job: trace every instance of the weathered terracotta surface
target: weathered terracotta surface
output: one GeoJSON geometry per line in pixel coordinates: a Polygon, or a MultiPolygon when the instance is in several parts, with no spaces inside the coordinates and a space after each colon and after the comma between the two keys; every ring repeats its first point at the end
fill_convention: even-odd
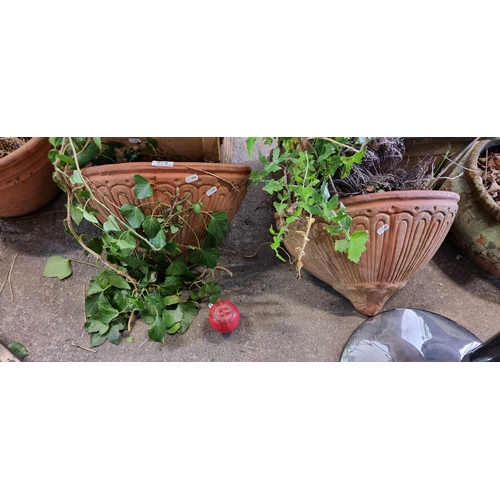
{"type": "MultiPolygon", "coordinates": [[[[370,316],[379,312],[388,299],[422,269],[434,255],[448,233],[457,211],[459,197],[456,193],[433,191],[401,191],[355,196],[341,199],[353,219],[352,230],[369,230],[369,241],[358,265],[349,260],[347,254],[334,251],[335,239],[324,230],[325,222],[319,219],[312,225],[310,235],[302,261],[306,270],[348,298],[360,313],[370,316]]],[[[303,219],[294,224],[285,241],[286,250],[295,257],[303,239],[294,230],[304,230],[306,223],[303,219]]]]}
{"type": "Polygon", "coordinates": [[[32,138],[23,146],[0,160],[0,217],[13,217],[25,215],[41,208],[52,200],[61,191],[52,179],[53,167],[47,156],[48,152],[52,147],[47,138],[32,138]]]}
{"type": "Polygon", "coordinates": [[[454,191],[460,194],[459,210],[449,235],[454,244],[480,266],[493,274],[500,276],[500,209],[484,187],[479,177],[477,166],[477,161],[481,153],[486,149],[496,146],[500,146],[500,139],[489,141],[480,141],[455,169],[443,185],[443,189],[454,191]]]}
{"type": "MultiPolygon", "coordinates": [[[[246,166],[211,163],[191,163],[175,162],[172,167],[156,167],[148,163],[126,163],[84,168],[82,172],[97,199],[108,207],[115,216],[123,220],[118,208],[127,203],[139,205],[146,215],[158,210],[158,201],[171,205],[175,199],[180,200],[188,197],[183,203],[184,208],[201,201],[203,211],[211,213],[226,211],[229,222],[235,216],[247,192],[247,185],[251,168],[246,166]],[[135,181],[133,176],[137,174],[145,177],[153,186],[153,197],[138,201],[135,199],[134,192],[135,181]],[[198,180],[189,182],[185,179],[197,174],[198,180]],[[210,194],[215,186],[217,191],[210,194]]],[[[176,235],[175,240],[182,245],[197,245],[206,235],[206,226],[210,218],[206,213],[204,217],[190,215],[181,231],[176,235]]],[[[101,206],[95,206],[98,211],[97,218],[102,222],[107,221],[108,213],[101,206]]]]}

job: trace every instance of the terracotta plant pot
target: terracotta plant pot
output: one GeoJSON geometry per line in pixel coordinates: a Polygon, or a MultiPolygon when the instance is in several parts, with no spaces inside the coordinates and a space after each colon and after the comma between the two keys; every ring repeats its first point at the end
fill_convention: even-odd
{"type": "MultiPolygon", "coordinates": [[[[151,163],[137,162],[83,168],[82,172],[97,199],[102,203],[118,218],[123,219],[118,208],[127,203],[140,205],[145,215],[150,215],[158,206],[157,201],[170,205],[174,199],[189,198],[182,205],[187,208],[191,204],[201,202],[203,211],[211,213],[226,211],[229,222],[235,216],[247,192],[247,185],[251,170],[249,166],[231,165],[216,163],[190,163],[176,162],[170,167],[153,166],[151,163]],[[134,197],[135,174],[145,177],[153,186],[153,197],[138,201],[134,197]]],[[[206,226],[209,220],[208,214],[203,217],[192,213],[188,218],[184,226],[175,237],[175,241],[182,245],[197,245],[206,235],[206,226]]],[[[97,218],[102,222],[107,221],[108,213],[98,205],[94,207],[98,210],[97,218]]]]}
{"type": "Polygon", "coordinates": [[[484,140],[479,142],[455,169],[443,185],[443,189],[451,190],[460,194],[459,210],[449,235],[452,242],[473,260],[477,264],[493,274],[500,276],[500,208],[485,188],[478,172],[478,159],[485,150],[495,147],[500,148],[500,139],[490,140],[484,140]]]}
{"type": "MultiPolygon", "coordinates": [[[[306,270],[332,287],[351,301],[356,310],[365,315],[370,316],[378,313],[390,297],[420,271],[436,252],[449,231],[458,208],[459,197],[456,193],[435,191],[401,191],[354,196],[341,199],[353,219],[352,230],[368,230],[369,236],[367,247],[358,264],[348,260],[347,254],[334,251],[335,239],[324,230],[325,222],[319,218],[312,226],[302,262],[306,270]]],[[[284,243],[288,252],[296,258],[303,239],[295,230],[303,231],[306,226],[305,218],[294,223],[284,243]]]]}
{"type": "Polygon", "coordinates": [[[61,191],[52,179],[53,167],[47,155],[52,147],[47,138],[32,138],[20,148],[0,160],[0,217],[13,217],[25,215],[41,208],[52,200],[61,191]]]}

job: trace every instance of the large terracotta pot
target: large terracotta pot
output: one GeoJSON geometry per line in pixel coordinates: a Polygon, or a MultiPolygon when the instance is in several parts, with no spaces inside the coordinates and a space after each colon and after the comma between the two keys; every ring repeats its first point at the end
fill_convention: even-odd
{"type": "Polygon", "coordinates": [[[474,262],[495,275],[500,276],[500,207],[485,189],[478,171],[478,158],[488,149],[496,147],[500,149],[500,139],[490,140],[484,140],[479,142],[455,169],[443,185],[443,189],[451,190],[460,194],[459,210],[449,235],[452,242],[471,258],[474,262]]]}
{"type": "Polygon", "coordinates": [[[32,138],[20,148],[0,160],[0,217],[13,217],[25,215],[41,208],[52,200],[61,191],[52,179],[53,167],[47,155],[52,147],[47,138],[32,138]]]}
{"type": "MultiPolygon", "coordinates": [[[[353,196],[341,199],[353,219],[352,230],[368,230],[369,236],[367,247],[358,264],[348,260],[347,254],[334,251],[335,239],[324,230],[325,220],[319,219],[312,225],[302,262],[307,271],[328,284],[351,301],[356,310],[368,317],[379,312],[387,300],[411,278],[417,274],[433,256],[443,241],[453,222],[458,206],[459,197],[456,193],[435,191],[400,191],[353,196]]],[[[284,242],[287,250],[295,259],[304,238],[295,231],[304,231],[306,223],[304,218],[293,224],[284,242]]]]}
{"type": "MultiPolygon", "coordinates": [[[[127,203],[139,205],[145,214],[158,213],[158,201],[170,205],[175,200],[187,199],[182,203],[184,207],[201,201],[203,211],[210,213],[225,211],[230,222],[235,216],[247,192],[247,185],[251,170],[249,166],[231,165],[216,163],[190,163],[176,162],[170,167],[162,167],[154,166],[150,163],[139,162],[137,163],[126,163],[84,168],[82,172],[97,199],[102,203],[117,217],[123,220],[118,208],[127,203]],[[137,174],[145,177],[153,186],[153,197],[138,201],[134,197],[135,180],[133,176],[137,174]]],[[[206,235],[206,226],[209,220],[209,215],[200,216],[192,213],[174,239],[181,245],[198,245],[206,235]]],[[[107,221],[108,213],[103,207],[96,205],[98,211],[97,218],[102,222],[107,221]]]]}

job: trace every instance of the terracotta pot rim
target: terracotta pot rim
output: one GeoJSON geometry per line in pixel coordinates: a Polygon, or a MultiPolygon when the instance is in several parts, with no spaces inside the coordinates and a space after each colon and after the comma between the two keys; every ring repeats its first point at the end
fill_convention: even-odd
{"type": "Polygon", "coordinates": [[[428,190],[403,190],[401,191],[394,191],[356,195],[345,197],[339,197],[339,202],[341,202],[345,205],[364,204],[368,204],[374,202],[379,202],[385,200],[389,202],[424,200],[425,201],[435,200],[450,201],[458,201],[460,198],[459,194],[452,191],[428,190]]]}
{"type": "Polygon", "coordinates": [[[9,168],[14,164],[18,163],[35,151],[45,142],[47,141],[47,137],[33,137],[22,146],[16,150],[4,157],[0,159],[0,170],[4,169],[9,168]]]}
{"type": "MultiPolygon", "coordinates": [[[[216,172],[220,171],[242,173],[250,173],[252,168],[245,165],[241,165],[217,163],[193,162],[174,162],[173,167],[164,167],[154,166],[149,162],[130,162],[126,163],[109,164],[98,166],[85,167],[81,170],[85,176],[95,175],[112,174],[117,171],[123,173],[127,171],[136,174],[138,170],[145,172],[150,171],[155,174],[166,172],[177,172],[181,169],[190,170],[188,167],[195,169],[204,170],[210,172],[216,172]]],[[[191,170],[194,174],[196,170],[191,170]]]]}

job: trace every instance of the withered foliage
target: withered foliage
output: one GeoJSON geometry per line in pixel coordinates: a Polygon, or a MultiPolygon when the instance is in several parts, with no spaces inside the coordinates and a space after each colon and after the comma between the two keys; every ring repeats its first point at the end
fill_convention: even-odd
{"type": "Polygon", "coordinates": [[[500,153],[496,152],[490,153],[487,152],[486,156],[478,158],[478,169],[485,188],[496,203],[500,205],[500,153]]]}
{"type": "Polygon", "coordinates": [[[428,189],[432,176],[431,160],[422,160],[410,171],[405,170],[402,165],[405,152],[404,139],[396,137],[375,137],[370,140],[364,157],[360,165],[355,165],[350,174],[345,179],[337,178],[331,179],[330,186],[332,193],[336,193],[340,196],[346,196],[384,191],[394,191],[428,189]]]}

